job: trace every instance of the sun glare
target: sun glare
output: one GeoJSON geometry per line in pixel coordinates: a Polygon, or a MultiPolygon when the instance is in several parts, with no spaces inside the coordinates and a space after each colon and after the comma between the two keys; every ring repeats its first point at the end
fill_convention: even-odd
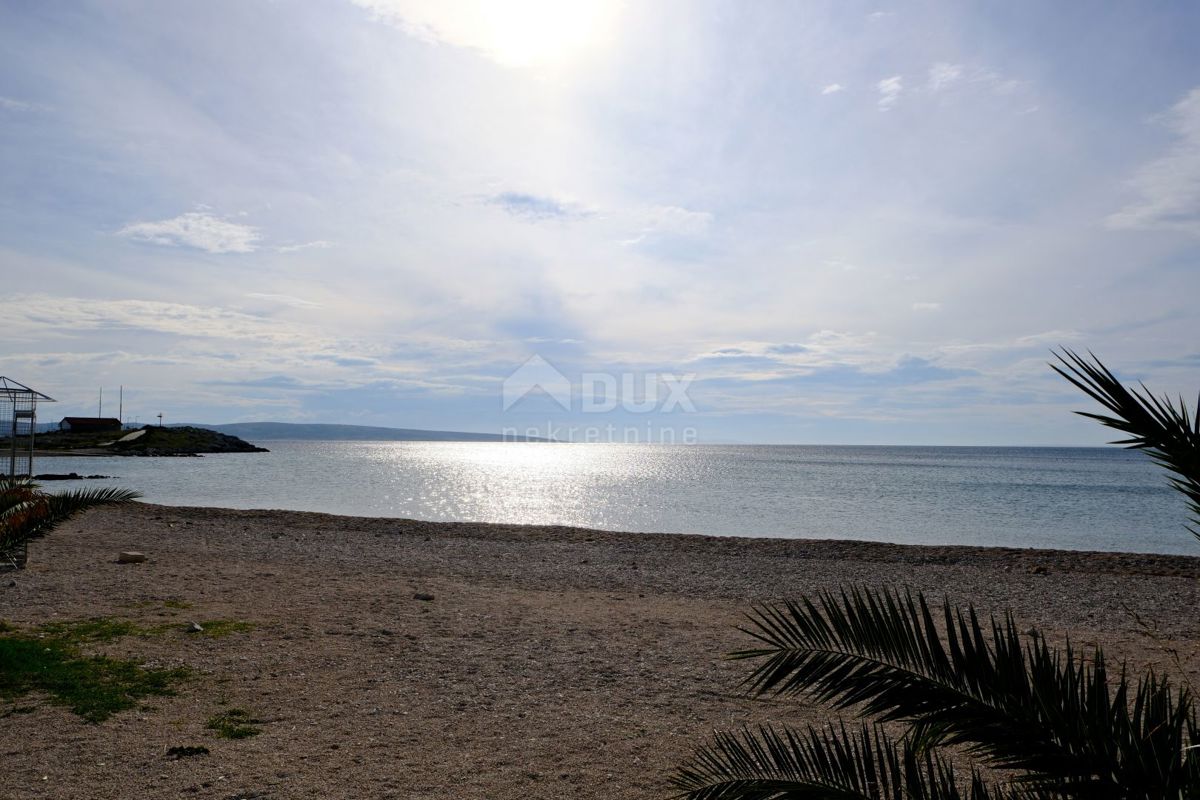
{"type": "Polygon", "coordinates": [[[477,50],[499,63],[509,67],[559,68],[581,59],[611,38],[621,4],[618,0],[507,0],[501,3],[490,0],[473,0],[431,3],[394,0],[390,3],[372,4],[377,10],[401,18],[408,30],[422,36],[477,50]]]}
{"type": "Polygon", "coordinates": [[[560,65],[584,54],[607,39],[615,16],[616,4],[602,0],[587,2],[563,2],[559,0],[510,0],[510,2],[488,4],[481,23],[486,27],[486,37],[491,40],[485,47],[496,60],[506,65],[515,67],[560,65]]]}

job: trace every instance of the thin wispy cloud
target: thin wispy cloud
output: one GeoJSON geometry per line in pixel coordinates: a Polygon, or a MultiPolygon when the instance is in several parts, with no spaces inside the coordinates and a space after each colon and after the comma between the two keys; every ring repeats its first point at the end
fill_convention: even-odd
{"type": "Polygon", "coordinates": [[[0,110],[7,111],[18,112],[31,110],[34,106],[30,103],[4,96],[0,96],[0,110]]]}
{"type": "Polygon", "coordinates": [[[488,204],[498,207],[515,217],[529,221],[560,220],[576,219],[586,216],[588,212],[575,204],[549,197],[510,191],[501,193],[485,198],[488,204]]]}
{"type": "Polygon", "coordinates": [[[327,249],[333,246],[331,242],[324,240],[316,240],[298,244],[278,246],[274,248],[276,252],[283,253],[291,253],[309,249],[327,249]]]}
{"type": "Polygon", "coordinates": [[[165,246],[192,248],[215,254],[246,254],[256,252],[261,236],[257,228],[218,217],[206,211],[192,211],[166,220],[130,223],[116,232],[118,236],[135,241],[165,246]]]}
{"type": "Polygon", "coordinates": [[[297,308],[320,308],[321,304],[291,295],[274,293],[268,293],[253,292],[245,294],[247,297],[275,302],[280,304],[297,308]]]}
{"type": "Polygon", "coordinates": [[[699,235],[708,231],[714,220],[714,215],[708,212],[691,210],[675,206],[658,206],[648,209],[645,213],[644,232],[663,232],[684,235],[699,235]]]}
{"type": "Polygon", "coordinates": [[[845,87],[839,83],[832,83],[823,87],[820,92],[821,95],[829,95],[844,91],[845,87]]]}
{"type": "Polygon", "coordinates": [[[877,81],[876,87],[879,94],[878,105],[879,110],[883,111],[887,111],[894,107],[904,90],[902,76],[897,75],[877,81]]]}
{"type": "Polygon", "coordinates": [[[1176,230],[1200,236],[1200,87],[1193,89],[1163,116],[1162,121],[1174,134],[1176,139],[1166,153],[1143,166],[1128,184],[1138,198],[1107,218],[1108,225],[1115,229],[1176,230]]]}
{"type": "Polygon", "coordinates": [[[936,62],[930,66],[924,87],[925,91],[933,94],[970,88],[981,89],[996,95],[1012,95],[1022,87],[1022,82],[1016,79],[1007,77],[994,70],[987,67],[946,62],[936,62]]]}
{"type": "Polygon", "coordinates": [[[963,76],[963,66],[944,62],[938,62],[930,67],[928,78],[928,88],[935,92],[948,88],[963,76]]]}
{"type": "Polygon", "coordinates": [[[660,241],[665,237],[673,237],[695,241],[709,233],[715,217],[709,212],[691,210],[675,206],[655,206],[624,215],[637,225],[634,235],[619,240],[623,246],[632,246],[650,244],[660,241]]]}

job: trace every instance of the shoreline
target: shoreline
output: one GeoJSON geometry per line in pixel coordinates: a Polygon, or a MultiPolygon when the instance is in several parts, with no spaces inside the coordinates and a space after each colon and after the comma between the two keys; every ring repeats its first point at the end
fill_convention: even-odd
{"type": "Polygon", "coordinates": [[[602,538],[651,540],[646,549],[656,549],[655,544],[666,546],[662,539],[683,539],[684,547],[666,547],[670,550],[711,549],[722,552],[732,549],[762,550],[780,557],[804,559],[849,559],[864,562],[966,564],[1014,568],[1018,566],[1043,567],[1075,572],[1200,578],[1200,556],[1143,552],[995,546],[899,543],[880,540],[751,536],[651,531],[626,531],[553,524],[423,520],[412,518],[354,515],[284,509],[246,509],[211,506],[167,505],[138,500],[138,505],[199,513],[210,512],[260,516],[266,521],[278,521],[293,515],[333,526],[343,520],[364,526],[390,525],[400,530],[429,527],[444,534],[518,541],[591,542],[602,538]]]}
{"type": "Polygon", "coordinates": [[[830,719],[826,709],[804,702],[778,706],[739,699],[734,690],[747,668],[721,656],[747,643],[736,627],[748,605],[853,584],[905,586],[974,605],[983,614],[1013,610],[1023,630],[1032,625],[1053,641],[1102,645],[1112,659],[1127,659],[1132,671],[1151,664],[1177,679],[1200,680],[1200,557],[1145,554],[888,544],[871,542],[630,533],[559,527],[429,522],[284,511],[222,509],[140,504],[85,513],[31,545],[28,570],[3,574],[0,617],[26,629],[45,622],[109,616],[169,632],[88,645],[91,651],[161,666],[184,666],[195,672],[178,693],[94,726],[40,700],[0,723],[0,751],[8,756],[7,790],[21,797],[151,797],[358,797],[443,798],[451,785],[459,798],[638,798],[667,796],[663,776],[714,730],[783,719],[800,724],[830,719]],[[219,740],[204,728],[205,719],[229,705],[248,709],[264,721],[261,735],[240,741],[219,740]],[[243,621],[248,629],[213,639],[181,632],[188,622],[243,621]],[[206,745],[209,755],[171,761],[168,747],[206,745]],[[145,551],[145,564],[114,564],[121,550],[145,551]]]}

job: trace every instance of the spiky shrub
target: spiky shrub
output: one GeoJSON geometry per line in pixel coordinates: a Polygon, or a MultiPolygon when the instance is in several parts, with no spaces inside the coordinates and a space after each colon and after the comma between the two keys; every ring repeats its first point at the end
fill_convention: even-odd
{"type": "Polygon", "coordinates": [[[138,492],[113,487],[89,490],[84,489],[46,494],[38,485],[27,478],[0,477],[0,562],[19,563],[15,554],[22,552],[30,539],[44,535],[56,526],[78,512],[97,506],[127,503],[141,497],[138,492]]]}
{"type": "Polygon", "coordinates": [[[982,621],[974,608],[930,603],[923,594],[858,588],[800,601],[754,607],[743,629],[758,645],[730,655],[757,663],[744,685],[749,695],[787,700],[805,696],[842,710],[854,708],[869,721],[851,729],[842,724],[799,730],[784,726],[720,734],[674,774],[671,784],[688,800],[772,800],[820,798],[1179,798],[1200,796],[1200,753],[1190,747],[1200,739],[1192,695],[1149,672],[1132,682],[1123,668],[1111,674],[1099,648],[1082,656],[1070,647],[1052,648],[1039,636],[1022,637],[1011,614],[982,621]],[[973,760],[965,775],[952,766],[951,755],[973,760]]]}
{"type": "Polygon", "coordinates": [[[1142,450],[1171,473],[1171,485],[1186,496],[1193,523],[1187,530],[1200,539],[1200,470],[1200,398],[1194,412],[1190,412],[1183,398],[1178,398],[1178,406],[1168,395],[1158,399],[1141,383],[1140,390],[1127,388],[1090,352],[1090,361],[1065,348],[1060,352],[1053,353],[1060,363],[1049,365],[1058,373],[1105,407],[1113,416],[1081,411],[1075,412],[1129,436],[1112,443],[1142,450]]]}

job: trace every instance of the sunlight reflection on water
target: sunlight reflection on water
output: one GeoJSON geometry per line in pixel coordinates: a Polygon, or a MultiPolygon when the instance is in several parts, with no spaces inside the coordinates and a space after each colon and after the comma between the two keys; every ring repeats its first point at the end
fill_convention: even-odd
{"type": "Polygon", "coordinates": [[[268,442],[270,454],[229,454],[196,459],[47,459],[38,463],[41,471],[117,474],[120,484],[143,492],[147,500],[169,504],[288,509],[373,516],[581,526],[634,531],[707,533],[725,535],[865,539],[914,543],[967,544],[1200,553],[1200,548],[1184,529],[1186,507],[1166,485],[1165,476],[1142,455],[1116,449],[760,446],[703,446],[418,442],[268,442]]]}

